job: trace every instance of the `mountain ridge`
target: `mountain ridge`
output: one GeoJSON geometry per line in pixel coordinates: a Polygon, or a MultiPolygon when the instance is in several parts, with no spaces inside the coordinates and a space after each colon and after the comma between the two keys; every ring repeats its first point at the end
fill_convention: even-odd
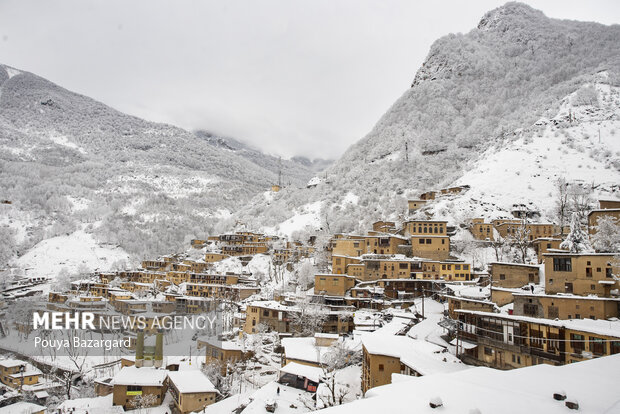
{"type": "Polygon", "coordinates": [[[381,118],[368,134],[350,147],[339,160],[320,175],[327,177],[315,188],[280,195],[280,199],[267,202],[259,198],[234,218],[252,223],[267,221],[269,226],[276,226],[319,200],[323,202],[320,221],[324,231],[357,231],[366,227],[374,220],[394,218],[393,211],[406,212],[406,200],[430,189],[447,187],[458,181],[468,169],[474,166],[484,150],[494,145],[506,145],[521,138],[519,130],[527,129],[542,118],[554,118],[564,98],[587,84],[593,82],[601,71],[607,72],[605,82],[611,85],[620,85],[620,54],[617,46],[620,42],[620,26],[552,19],[524,4],[509,3],[485,14],[477,27],[465,34],[450,34],[434,42],[424,63],[416,73],[412,84],[381,118]],[[353,196],[359,197],[358,204],[344,203],[353,196]]]}

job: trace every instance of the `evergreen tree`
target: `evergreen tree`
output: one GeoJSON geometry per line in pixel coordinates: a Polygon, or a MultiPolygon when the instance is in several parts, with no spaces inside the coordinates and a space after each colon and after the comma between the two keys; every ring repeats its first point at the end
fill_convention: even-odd
{"type": "Polygon", "coordinates": [[[575,253],[590,252],[593,250],[591,246],[589,241],[588,236],[582,227],[580,222],[579,215],[573,212],[571,222],[570,231],[565,240],[560,244],[560,248],[569,250],[570,252],[575,253]]]}

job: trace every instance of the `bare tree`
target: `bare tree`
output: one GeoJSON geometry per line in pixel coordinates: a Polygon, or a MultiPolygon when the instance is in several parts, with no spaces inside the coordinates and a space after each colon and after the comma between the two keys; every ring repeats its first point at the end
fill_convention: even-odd
{"type": "Polygon", "coordinates": [[[325,408],[327,407],[344,404],[345,398],[353,392],[350,384],[338,380],[338,371],[346,367],[359,362],[355,352],[351,350],[345,345],[344,341],[339,341],[330,347],[329,351],[325,353],[319,362],[322,370],[322,382],[328,392],[317,393],[317,397],[325,408]]]}
{"type": "Polygon", "coordinates": [[[593,185],[587,186],[582,186],[575,184],[571,186],[570,197],[570,206],[573,213],[578,215],[577,216],[579,223],[584,224],[587,222],[587,216],[592,207],[592,199],[593,185]]]}
{"type": "Polygon", "coordinates": [[[298,335],[303,336],[310,336],[317,332],[320,332],[328,316],[327,310],[318,304],[311,303],[307,297],[296,303],[298,310],[297,312],[291,312],[292,325],[298,335]]]}
{"type": "Polygon", "coordinates": [[[500,236],[502,235],[497,234],[497,235],[490,243],[494,251],[496,259],[496,261],[500,262],[503,261],[504,256],[504,252],[507,244],[505,239],[500,236]]]}
{"type": "Polygon", "coordinates": [[[558,221],[560,228],[560,232],[562,239],[564,235],[564,227],[566,226],[569,212],[569,199],[568,184],[563,176],[556,181],[557,197],[555,205],[555,210],[558,221]]]}
{"type": "Polygon", "coordinates": [[[531,231],[527,227],[524,219],[519,226],[515,230],[510,237],[510,243],[512,247],[516,249],[519,256],[520,263],[525,263],[527,256],[527,251],[531,243],[530,239],[530,235],[531,231]]]}

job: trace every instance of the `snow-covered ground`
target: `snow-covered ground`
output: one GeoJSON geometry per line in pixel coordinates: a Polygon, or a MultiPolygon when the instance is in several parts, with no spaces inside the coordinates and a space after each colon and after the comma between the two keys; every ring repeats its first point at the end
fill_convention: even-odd
{"type": "Polygon", "coordinates": [[[290,237],[293,232],[307,228],[314,229],[320,227],[320,216],[322,201],[317,201],[303,206],[295,211],[293,216],[278,225],[274,227],[267,227],[263,229],[265,233],[270,234],[282,235],[285,236],[290,237]]]}
{"type": "Polygon", "coordinates": [[[92,271],[96,270],[105,271],[112,269],[115,263],[126,262],[130,260],[129,255],[118,246],[102,245],[95,240],[92,235],[82,230],[78,230],[68,235],[59,236],[43,240],[15,261],[14,265],[25,270],[26,276],[32,276],[53,278],[64,268],[70,273],[75,273],[79,270],[92,271]]]}
{"type": "Polygon", "coordinates": [[[519,137],[516,141],[492,147],[485,151],[454,185],[471,185],[469,190],[459,195],[438,198],[431,207],[437,218],[447,218],[454,222],[467,217],[483,217],[491,219],[507,215],[514,203],[525,204],[541,212],[543,221],[552,219],[555,200],[557,180],[562,177],[567,181],[596,186],[595,195],[613,198],[612,192],[617,192],[620,181],[620,120],[617,115],[620,98],[620,88],[596,83],[599,98],[598,104],[574,106],[576,92],[564,99],[557,115],[552,120],[542,120],[528,131],[518,131],[519,137]],[[568,121],[569,114],[574,120],[568,121]]]}

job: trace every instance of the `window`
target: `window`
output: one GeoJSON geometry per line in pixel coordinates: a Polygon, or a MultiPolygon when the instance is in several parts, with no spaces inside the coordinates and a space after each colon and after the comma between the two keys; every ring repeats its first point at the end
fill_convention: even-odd
{"type": "Polygon", "coordinates": [[[590,284],[591,290],[596,290],[596,285],[592,284],[591,286],[590,284]]]}
{"type": "Polygon", "coordinates": [[[142,391],[142,386],[130,385],[127,386],[127,391],[142,391]]]}
{"type": "Polygon", "coordinates": [[[620,353],[620,341],[611,341],[610,344],[610,354],[615,354],[620,353]]]}
{"type": "Polygon", "coordinates": [[[571,272],[572,270],[571,258],[565,258],[561,257],[559,258],[553,258],[553,263],[554,271],[562,271],[571,272]]]}
{"type": "Polygon", "coordinates": [[[528,304],[524,304],[524,306],[523,310],[525,315],[528,316],[536,316],[538,313],[538,307],[536,304],[532,304],[526,303],[528,304]]]}
{"type": "Polygon", "coordinates": [[[606,268],[606,278],[612,278],[612,274],[611,270],[612,271],[611,267],[607,267],[609,268],[606,268]]]}
{"type": "Polygon", "coordinates": [[[379,371],[384,371],[384,366],[383,364],[379,364],[379,371]]]}
{"type": "Polygon", "coordinates": [[[551,279],[553,278],[549,279],[549,285],[553,285],[553,279],[551,279]]]}
{"type": "Polygon", "coordinates": [[[432,239],[426,239],[426,244],[432,244],[432,239]]]}
{"type": "Polygon", "coordinates": [[[425,239],[420,238],[419,240],[419,244],[425,244],[425,239]]]}
{"type": "Polygon", "coordinates": [[[589,345],[590,349],[591,350],[589,351],[598,356],[604,355],[605,353],[605,343],[603,339],[602,338],[594,337],[590,337],[589,345]]]}
{"type": "Polygon", "coordinates": [[[499,277],[500,275],[500,280],[505,280],[506,278],[505,274],[500,274],[499,277]]]}
{"type": "Polygon", "coordinates": [[[493,355],[493,351],[492,349],[488,347],[484,347],[484,351],[485,355],[493,355]]]}
{"type": "Polygon", "coordinates": [[[570,342],[571,346],[576,353],[581,353],[585,348],[584,337],[583,335],[575,334],[570,334],[570,342]]]}

